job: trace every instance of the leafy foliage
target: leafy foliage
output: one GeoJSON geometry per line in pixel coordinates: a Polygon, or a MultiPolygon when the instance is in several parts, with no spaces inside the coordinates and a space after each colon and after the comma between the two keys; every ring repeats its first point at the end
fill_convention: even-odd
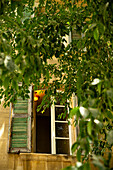
{"type": "Polygon", "coordinates": [[[76,143],[73,144],[72,148],[72,152],[77,152],[78,163],[73,167],[69,167],[66,169],[90,169],[89,160],[100,169],[110,169],[110,163],[112,151],[113,139],[113,129],[112,125],[113,121],[113,43],[113,17],[112,13],[113,9],[113,5],[112,0],[102,0],[104,1],[96,0],[84,0],[81,2],[73,0],[72,1],[62,0],[60,3],[54,0],[40,0],[37,7],[34,7],[34,3],[33,0],[16,1],[12,0],[2,0],[0,3],[0,99],[4,96],[5,106],[12,102],[14,102],[17,96],[28,97],[28,86],[33,83],[36,90],[37,87],[48,89],[46,93],[45,102],[48,101],[48,105],[53,101],[49,101],[49,96],[52,95],[56,97],[61,96],[63,102],[71,98],[74,91],[78,98],[78,107],[71,110],[71,108],[69,117],[76,116],[75,125],[79,127],[79,134],[76,143]],[[70,34],[70,31],[72,34],[72,40],[67,46],[65,36],[70,34]],[[57,59],[58,63],[50,64],[48,60],[52,60],[53,56],[57,59]],[[108,159],[103,160],[101,156],[104,156],[105,152],[108,152],[108,159]],[[59,94],[55,93],[57,89],[63,89],[64,93],[59,94]],[[17,86],[20,81],[23,86],[17,86]],[[74,32],[76,32],[75,37],[74,36],[74,32]]]}

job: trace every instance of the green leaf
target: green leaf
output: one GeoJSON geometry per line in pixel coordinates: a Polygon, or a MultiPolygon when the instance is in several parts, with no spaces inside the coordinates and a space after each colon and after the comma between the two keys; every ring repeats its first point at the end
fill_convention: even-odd
{"type": "Polygon", "coordinates": [[[24,76],[25,83],[28,85],[29,83],[29,73],[26,73],[24,76]]]}
{"type": "Polygon", "coordinates": [[[90,120],[87,125],[87,131],[90,136],[92,133],[92,124],[91,120],[90,120]]]}
{"type": "Polygon", "coordinates": [[[98,87],[98,91],[100,95],[101,93],[101,83],[99,83],[97,87],[98,87]]]}
{"type": "Polygon", "coordinates": [[[85,162],[85,164],[83,164],[83,170],[91,170],[90,165],[90,163],[89,162],[85,162]]]}
{"type": "Polygon", "coordinates": [[[75,142],[72,146],[71,151],[72,149],[72,153],[74,153],[78,147],[79,143],[78,145],[78,142],[75,142]]]}
{"type": "Polygon", "coordinates": [[[72,109],[69,114],[69,118],[72,118],[75,114],[78,118],[80,115],[79,107],[76,107],[72,109]]]}
{"type": "Polygon", "coordinates": [[[89,29],[95,28],[94,27],[98,24],[94,23],[89,25],[89,29]]]}
{"type": "Polygon", "coordinates": [[[77,151],[77,159],[80,163],[81,159],[81,149],[80,147],[77,151]]]}
{"type": "Polygon", "coordinates": [[[3,86],[6,88],[6,90],[9,85],[10,78],[8,77],[7,77],[4,79],[3,86]]]}
{"type": "Polygon", "coordinates": [[[0,77],[2,74],[2,69],[0,69],[0,77]]]}
{"type": "Polygon", "coordinates": [[[16,91],[18,89],[18,85],[17,81],[13,79],[12,82],[12,86],[16,91]]]}
{"type": "Polygon", "coordinates": [[[97,27],[94,31],[94,38],[97,42],[99,38],[99,31],[97,27]]]}

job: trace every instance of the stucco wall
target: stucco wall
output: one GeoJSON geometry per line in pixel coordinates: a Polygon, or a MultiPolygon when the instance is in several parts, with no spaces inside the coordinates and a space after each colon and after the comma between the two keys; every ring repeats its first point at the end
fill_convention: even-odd
{"type": "Polygon", "coordinates": [[[7,152],[7,147],[8,135],[9,119],[9,107],[5,108],[3,108],[3,102],[0,106],[0,170],[12,170],[13,165],[14,163],[13,159],[13,155],[9,155],[7,152]]]}

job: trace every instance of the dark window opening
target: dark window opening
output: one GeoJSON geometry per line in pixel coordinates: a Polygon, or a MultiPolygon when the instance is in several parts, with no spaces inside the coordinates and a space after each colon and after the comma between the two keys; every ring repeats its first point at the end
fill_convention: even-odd
{"type": "Polygon", "coordinates": [[[35,96],[34,101],[35,99],[36,116],[36,152],[39,153],[51,153],[51,119],[50,108],[47,108],[43,113],[43,107],[38,113],[37,110],[37,106],[40,105],[45,94],[45,91],[44,90],[40,91],[42,90],[38,90],[36,91],[35,92],[35,96]]]}

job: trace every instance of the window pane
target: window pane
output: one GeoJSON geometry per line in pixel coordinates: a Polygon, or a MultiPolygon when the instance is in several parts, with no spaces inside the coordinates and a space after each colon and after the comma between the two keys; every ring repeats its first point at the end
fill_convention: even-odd
{"type": "Polygon", "coordinates": [[[56,142],[56,154],[69,154],[69,140],[63,139],[57,139],[56,142]]]}
{"type": "MultiPolygon", "coordinates": [[[[51,119],[50,115],[46,114],[47,113],[39,114],[39,113],[38,111],[36,118],[36,142],[37,140],[36,147],[36,152],[41,153],[51,153],[51,119]]],[[[49,110],[50,110],[48,107],[48,112],[49,114],[49,110]]],[[[46,110],[47,112],[47,109],[46,110]]]]}
{"type": "Polygon", "coordinates": [[[66,117],[64,113],[65,113],[65,108],[63,107],[55,107],[55,120],[60,120],[65,121],[66,119],[66,117]]]}
{"type": "Polygon", "coordinates": [[[51,119],[50,108],[46,108],[44,111],[44,105],[38,113],[37,108],[41,103],[42,102],[44,95],[45,97],[45,90],[36,90],[34,93],[34,111],[36,115],[36,152],[41,153],[51,153],[51,119]]]}
{"type": "Polygon", "coordinates": [[[55,124],[56,126],[55,130],[56,128],[56,137],[69,137],[69,131],[68,124],[66,123],[60,123],[56,122],[55,124]]]}

